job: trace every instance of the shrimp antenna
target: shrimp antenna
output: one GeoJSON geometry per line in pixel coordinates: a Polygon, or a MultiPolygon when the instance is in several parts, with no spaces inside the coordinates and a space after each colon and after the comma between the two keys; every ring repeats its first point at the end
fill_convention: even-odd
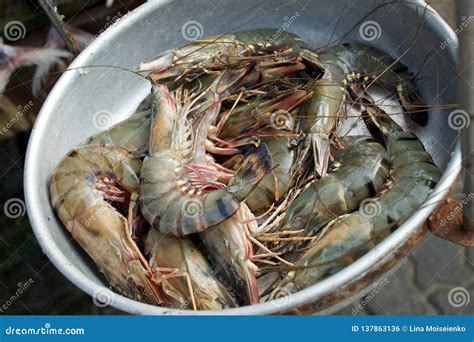
{"type": "MultiPolygon", "coordinates": [[[[369,83],[366,88],[368,89],[376,82],[387,72],[403,58],[409,51],[413,46],[415,42],[419,32],[425,20],[426,11],[427,9],[427,4],[424,8],[424,11],[421,19],[420,22],[417,27],[415,32],[408,45],[404,52],[397,58],[386,68],[369,83]]],[[[356,103],[360,96],[355,100],[356,103]]]]}
{"type": "Polygon", "coordinates": [[[323,49],[327,49],[330,45],[333,37],[336,32],[338,26],[343,16],[346,11],[348,3],[348,0],[346,0],[343,8],[341,12],[341,15],[339,15],[334,28],[329,39],[327,43],[324,47],[323,49]]]}
{"type": "MultiPolygon", "coordinates": [[[[387,72],[395,65],[407,54],[414,44],[421,28],[425,20],[426,12],[428,8],[427,5],[423,6],[424,10],[419,24],[417,26],[415,32],[410,41],[407,47],[403,53],[397,58],[367,85],[364,92],[366,91],[376,82],[387,72]]],[[[358,94],[357,97],[352,102],[357,103],[361,98],[362,94],[358,94]]],[[[357,124],[357,121],[349,128],[348,132],[353,130],[357,124]]],[[[381,4],[378,8],[374,9],[371,13],[382,6],[381,4]]]]}
{"type": "MultiPolygon", "coordinates": [[[[347,36],[366,19],[371,15],[376,12],[380,9],[388,5],[401,4],[406,4],[424,8],[425,12],[428,8],[428,6],[415,3],[408,1],[403,2],[399,1],[392,1],[379,5],[372,10],[370,11],[360,19],[345,33],[335,40],[334,43],[336,45],[344,41],[347,36]]],[[[322,48],[318,48],[315,50],[319,50],[322,48]]],[[[327,43],[326,47],[329,45],[327,43]]]]}
{"type": "Polygon", "coordinates": [[[51,72],[46,75],[44,75],[40,77],[36,77],[26,81],[20,83],[12,87],[10,87],[4,90],[4,92],[12,90],[18,88],[27,84],[29,84],[38,79],[44,78],[45,76],[58,75],[68,71],[71,71],[92,68],[107,68],[116,69],[129,72],[134,74],[144,79],[149,80],[148,78],[140,74],[140,73],[124,67],[108,65],[93,65],[89,66],[82,66],[78,67],[68,68],[62,71],[51,72]]]}
{"type": "Polygon", "coordinates": [[[434,51],[430,51],[425,57],[421,65],[415,73],[414,72],[413,79],[415,81],[420,80],[422,79],[418,78],[419,73],[422,71],[425,66],[429,61],[431,56],[432,56],[436,53],[434,51]]]}

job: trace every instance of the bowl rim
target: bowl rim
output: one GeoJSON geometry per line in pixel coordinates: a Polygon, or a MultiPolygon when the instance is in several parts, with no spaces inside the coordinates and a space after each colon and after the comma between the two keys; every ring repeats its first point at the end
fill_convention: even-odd
{"type": "MultiPolygon", "coordinates": [[[[458,141],[451,154],[451,158],[441,179],[437,186],[421,209],[408,218],[398,229],[369,252],[339,272],[305,289],[291,295],[285,303],[272,301],[244,307],[213,311],[204,311],[179,310],[163,307],[155,306],[130,299],[114,292],[113,300],[109,305],[132,314],[160,315],[165,314],[210,315],[250,315],[273,314],[284,312],[320,299],[339,288],[349,284],[392,252],[409,239],[414,230],[419,226],[424,223],[430,214],[436,207],[455,180],[461,168],[461,149],[458,141]]],[[[87,277],[67,259],[57,244],[49,238],[47,217],[41,211],[40,205],[39,186],[36,175],[40,164],[40,159],[35,157],[41,154],[39,143],[42,134],[47,128],[47,124],[54,111],[55,104],[60,100],[59,96],[62,89],[70,85],[73,78],[72,74],[64,73],[53,88],[41,109],[32,131],[27,150],[25,161],[24,180],[25,198],[29,219],[36,237],[43,251],[58,270],[70,281],[92,297],[104,287],[87,277]]],[[[107,45],[108,40],[134,24],[150,12],[174,0],[154,0],[146,3],[125,15],[90,44],[72,63],[68,68],[76,68],[82,66],[89,57],[90,53],[107,45]]],[[[443,37],[451,39],[448,49],[452,56],[456,55],[458,43],[456,35],[440,16],[429,6],[431,13],[426,19],[426,23],[443,37]]],[[[412,2],[425,5],[423,0],[412,2]]]]}

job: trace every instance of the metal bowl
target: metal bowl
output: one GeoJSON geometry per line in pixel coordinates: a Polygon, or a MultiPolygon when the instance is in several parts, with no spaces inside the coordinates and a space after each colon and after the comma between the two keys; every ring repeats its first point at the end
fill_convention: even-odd
{"type": "MultiPolygon", "coordinates": [[[[428,7],[425,14],[422,1],[415,1],[411,4],[388,4],[366,17],[369,12],[385,1],[368,0],[347,2],[330,0],[270,1],[257,6],[253,0],[227,1],[213,0],[196,2],[187,1],[150,1],[119,20],[89,46],[72,64],[71,68],[94,65],[110,65],[134,68],[141,62],[169,48],[184,45],[193,34],[192,27],[200,34],[211,35],[236,29],[265,28],[278,28],[296,33],[317,47],[325,46],[331,37],[336,38],[353,29],[345,41],[357,41],[376,46],[395,57],[401,55],[409,43],[423,14],[426,18],[412,47],[402,61],[415,71],[423,67],[420,74],[422,95],[429,104],[454,103],[454,66],[457,38],[435,11],[428,7]],[[379,28],[374,37],[364,35],[362,25],[379,28]]],[[[61,272],[73,283],[92,296],[108,285],[88,256],[83,253],[57,218],[50,204],[48,192],[48,179],[54,167],[67,152],[87,137],[100,130],[97,113],[110,113],[111,125],[129,116],[151,89],[146,80],[126,71],[99,67],[65,72],[50,94],[41,111],[30,138],[25,167],[25,189],[29,217],[38,240],[44,252],[61,272]]],[[[330,313],[369,291],[375,282],[400,263],[424,233],[424,222],[453,182],[460,169],[460,148],[452,145],[457,133],[447,125],[447,113],[439,110],[431,112],[428,127],[415,129],[417,133],[444,172],[444,176],[427,203],[374,249],[346,268],[306,289],[280,300],[256,305],[214,312],[198,311],[178,311],[149,305],[115,294],[111,306],[135,314],[153,314],[182,313],[195,315],[218,314],[330,313]]]]}

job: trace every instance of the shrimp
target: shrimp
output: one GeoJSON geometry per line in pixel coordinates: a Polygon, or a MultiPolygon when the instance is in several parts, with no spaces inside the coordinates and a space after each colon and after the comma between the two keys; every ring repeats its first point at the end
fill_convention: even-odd
{"type": "Polygon", "coordinates": [[[169,302],[176,307],[181,308],[186,308],[188,307],[200,310],[221,310],[227,308],[236,307],[236,303],[228,291],[216,278],[213,271],[205,258],[189,239],[168,236],[153,229],[149,231],[145,240],[145,252],[149,256],[150,266],[155,273],[163,288],[163,292],[167,295],[169,302]]]}
{"type": "MultiPolygon", "coordinates": [[[[315,236],[328,221],[342,214],[355,210],[365,198],[374,196],[382,187],[388,178],[390,169],[390,159],[383,146],[370,137],[366,136],[347,136],[340,139],[344,149],[336,150],[334,156],[336,169],[323,178],[316,180],[307,188],[291,203],[286,212],[284,221],[278,229],[282,231],[301,231],[301,234],[291,236],[315,236]]],[[[300,247],[302,242],[291,241],[287,243],[281,243],[277,248],[286,250],[300,247]]]]}
{"type": "MultiPolygon", "coordinates": [[[[258,29],[217,36],[212,36],[202,39],[196,40],[189,44],[180,48],[169,50],[140,65],[139,71],[150,71],[149,78],[154,82],[169,82],[168,86],[174,89],[175,84],[183,84],[181,80],[194,80],[203,76],[209,76],[210,81],[223,70],[240,68],[242,72],[241,79],[237,79],[235,87],[244,86],[249,87],[254,84],[273,81],[293,74],[306,68],[302,61],[311,62],[304,58],[305,54],[298,54],[308,46],[301,38],[293,34],[272,29],[258,29]]],[[[317,63],[311,65],[319,67],[317,63]]]]}
{"type": "Polygon", "coordinates": [[[248,227],[251,225],[256,225],[256,221],[246,222],[254,218],[252,213],[246,205],[242,203],[238,211],[231,217],[218,225],[200,233],[200,237],[215,271],[231,289],[242,305],[255,304],[259,302],[259,296],[257,282],[255,275],[257,268],[251,261],[253,254],[252,246],[247,237],[248,232],[254,228],[248,227]]]}
{"type": "Polygon", "coordinates": [[[197,99],[189,99],[185,90],[170,93],[165,85],[154,85],[153,89],[156,99],[156,107],[153,113],[149,152],[143,163],[140,190],[140,203],[143,215],[152,226],[161,232],[180,236],[200,232],[225,220],[234,214],[239,207],[239,203],[245,199],[264,175],[269,172],[272,164],[271,158],[265,145],[261,144],[243,163],[230,180],[227,175],[222,175],[221,171],[206,153],[204,145],[209,125],[214,122],[219,111],[219,102],[214,103],[205,110],[194,113],[192,109],[193,104],[197,99]],[[196,114],[196,120],[191,123],[191,114],[196,114]]]}
{"type": "Polygon", "coordinates": [[[195,71],[201,75],[203,71],[207,71],[211,68],[220,65],[224,65],[228,63],[227,56],[237,56],[243,54],[244,48],[238,43],[233,35],[215,36],[209,37],[205,39],[196,40],[189,44],[181,48],[168,50],[157,56],[149,60],[142,63],[139,68],[139,71],[150,71],[150,79],[156,83],[165,81],[176,80],[195,71]]]}
{"type": "Polygon", "coordinates": [[[374,83],[397,94],[400,104],[404,110],[413,121],[421,126],[426,126],[428,119],[427,107],[424,103],[415,83],[415,77],[401,61],[395,60],[385,53],[375,48],[359,44],[341,44],[325,50],[324,54],[333,56],[339,59],[338,65],[343,71],[346,76],[342,81],[347,90],[354,95],[352,89],[362,84],[370,84],[374,83]]]}
{"type": "Polygon", "coordinates": [[[148,263],[132,239],[128,220],[119,212],[128,210],[132,193],[138,191],[139,174],[141,167],[141,161],[124,149],[111,145],[96,144],[81,146],[71,151],[54,170],[50,180],[50,192],[52,205],[64,225],[74,238],[93,260],[112,286],[119,292],[131,298],[159,305],[163,299],[148,263]]]}
{"type": "MultiPolygon", "coordinates": [[[[151,110],[148,103],[148,96],[139,106],[134,114],[128,118],[116,124],[104,131],[97,133],[85,140],[82,145],[100,144],[116,146],[125,149],[136,157],[141,158],[145,155],[148,147],[150,132],[151,110]]],[[[145,232],[148,230],[149,226],[144,223],[143,217],[139,211],[138,193],[132,193],[130,201],[129,216],[129,229],[134,240],[140,241],[145,232]]]]}
{"type": "Polygon", "coordinates": [[[383,191],[374,199],[370,200],[360,207],[358,211],[341,216],[328,223],[319,239],[306,251],[295,265],[303,268],[290,271],[278,286],[293,292],[308,287],[327,274],[332,273],[346,266],[371,249],[380,241],[392,232],[402,220],[415,211],[426,199],[441,177],[440,171],[417,137],[413,134],[405,131],[397,124],[380,108],[366,104],[366,111],[362,114],[369,115],[372,123],[371,128],[382,135],[392,163],[391,180],[383,191]]]}
{"type": "Polygon", "coordinates": [[[246,47],[249,55],[241,57],[241,61],[253,61],[254,65],[247,78],[253,81],[254,84],[262,84],[278,81],[290,77],[301,78],[303,73],[313,76],[320,76],[323,72],[322,66],[319,62],[316,54],[309,54],[309,47],[307,43],[297,35],[279,30],[271,29],[259,29],[245,31],[235,32],[234,36],[241,45],[246,47]]]}
{"type": "Polygon", "coordinates": [[[337,131],[342,121],[343,117],[342,106],[344,102],[345,94],[345,90],[341,85],[339,80],[345,76],[344,72],[339,65],[340,61],[331,54],[321,53],[318,58],[324,69],[324,75],[322,79],[315,80],[309,88],[313,95],[301,110],[302,119],[300,125],[301,131],[307,135],[307,142],[301,146],[301,150],[297,165],[305,161],[311,149],[313,153],[315,170],[317,176],[322,177],[326,175],[329,163],[330,147],[333,133],[337,131]]]}
{"type": "Polygon", "coordinates": [[[374,48],[357,44],[352,45],[342,44],[327,49],[315,57],[325,71],[322,79],[314,81],[308,89],[313,92],[313,96],[302,109],[301,130],[308,136],[307,143],[302,145],[300,155],[298,159],[300,163],[305,161],[311,149],[313,153],[316,175],[322,177],[326,176],[330,155],[330,145],[333,141],[332,136],[338,129],[344,119],[342,108],[347,92],[355,101],[354,87],[358,87],[362,84],[368,84],[375,83],[380,86],[396,91],[402,108],[407,112],[411,119],[420,125],[425,126],[427,121],[427,112],[414,82],[414,75],[409,72],[407,67],[400,62],[394,60],[386,54],[374,48]]]}

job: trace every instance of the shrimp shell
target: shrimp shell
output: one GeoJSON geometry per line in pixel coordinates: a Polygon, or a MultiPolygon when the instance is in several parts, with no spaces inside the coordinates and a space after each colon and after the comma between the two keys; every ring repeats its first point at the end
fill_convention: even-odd
{"type": "Polygon", "coordinates": [[[86,145],[71,151],[58,165],[51,176],[50,185],[51,202],[61,221],[72,236],[91,257],[112,286],[128,297],[156,304],[162,301],[160,292],[154,281],[147,262],[130,236],[127,219],[108,202],[125,200],[123,192],[128,194],[138,190],[138,173],[141,167],[141,162],[127,151],[119,147],[99,145],[86,145]]]}

